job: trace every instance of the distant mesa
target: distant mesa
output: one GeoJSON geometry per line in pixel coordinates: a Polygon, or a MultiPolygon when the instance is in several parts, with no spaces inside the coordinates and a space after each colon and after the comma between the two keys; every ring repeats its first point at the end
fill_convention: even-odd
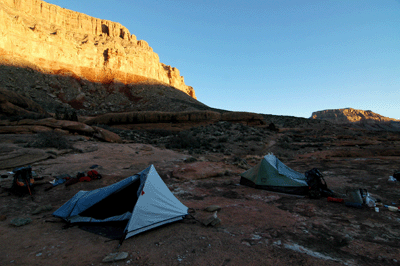
{"type": "Polygon", "coordinates": [[[390,122],[394,121],[396,122],[400,122],[400,120],[395,119],[382,116],[369,110],[363,111],[365,110],[359,110],[351,108],[346,108],[342,109],[331,109],[313,112],[311,118],[311,119],[315,119],[326,120],[337,123],[347,123],[352,122],[350,123],[361,122],[390,122]]]}
{"type": "Polygon", "coordinates": [[[150,80],[154,80],[182,91],[191,97],[196,98],[194,89],[186,84],[178,69],[164,64],[159,61],[159,57],[145,40],[137,40],[135,35],[130,34],[127,28],[118,23],[92,17],[85,14],[69,10],[38,0],[2,0],[0,5],[0,64],[17,67],[26,67],[47,74],[55,74],[84,79],[105,84],[116,83],[128,84],[150,80]]]}

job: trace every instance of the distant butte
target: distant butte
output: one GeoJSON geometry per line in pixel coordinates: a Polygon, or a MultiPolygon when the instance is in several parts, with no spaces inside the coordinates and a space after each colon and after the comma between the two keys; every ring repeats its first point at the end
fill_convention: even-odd
{"type": "Polygon", "coordinates": [[[351,108],[346,108],[342,109],[333,109],[318,111],[312,113],[311,119],[315,119],[326,120],[337,123],[360,122],[387,122],[396,121],[400,122],[400,120],[395,119],[382,116],[369,110],[365,111],[363,110],[359,110],[351,108]]]}

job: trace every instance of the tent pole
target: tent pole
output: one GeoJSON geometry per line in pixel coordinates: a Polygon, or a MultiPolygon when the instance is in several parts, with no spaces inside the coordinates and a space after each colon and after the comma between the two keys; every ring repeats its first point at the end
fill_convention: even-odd
{"type": "Polygon", "coordinates": [[[119,249],[119,248],[122,244],[126,237],[127,233],[127,231],[125,232],[124,233],[120,240],[119,239],[119,243],[117,249],[119,249]]]}

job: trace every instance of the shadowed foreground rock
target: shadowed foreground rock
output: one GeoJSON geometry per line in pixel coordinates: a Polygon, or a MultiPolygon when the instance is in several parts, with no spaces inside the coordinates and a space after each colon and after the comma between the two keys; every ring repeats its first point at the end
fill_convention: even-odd
{"type": "Polygon", "coordinates": [[[104,141],[117,143],[122,142],[121,138],[116,134],[105,129],[90,126],[80,122],[71,121],[63,120],[57,120],[53,118],[45,118],[47,119],[36,120],[28,119],[12,122],[6,121],[2,121],[2,126],[0,126],[0,134],[27,133],[33,133],[49,131],[55,130],[55,131],[67,133],[76,133],[88,136],[92,136],[104,141]]]}
{"type": "Polygon", "coordinates": [[[12,91],[0,88],[0,115],[11,116],[35,115],[48,115],[47,113],[41,106],[30,99],[12,91]]]}

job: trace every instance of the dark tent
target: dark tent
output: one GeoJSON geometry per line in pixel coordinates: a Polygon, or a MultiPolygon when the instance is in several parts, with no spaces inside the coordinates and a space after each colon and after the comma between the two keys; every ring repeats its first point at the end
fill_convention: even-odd
{"type": "Polygon", "coordinates": [[[257,165],[241,174],[240,184],[256,188],[278,192],[302,195],[306,195],[308,191],[308,187],[305,175],[291,169],[282,163],[276,156],[270,154],[265,156],[257,165]]]}

